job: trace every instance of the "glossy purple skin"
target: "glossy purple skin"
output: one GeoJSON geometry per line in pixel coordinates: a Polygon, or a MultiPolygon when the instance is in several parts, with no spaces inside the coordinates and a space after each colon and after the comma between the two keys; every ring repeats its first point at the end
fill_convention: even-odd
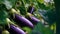
{"type": "Polygon", "coordinates": [[[33,16],[29,17],[34,21],[37,22],[41,21],[40,20],[33,16]]]}
{"type": "Polygon", "coordinates": [[[33,16],[30,16],[26,18],[31,21],[33,24],[37,24],[40,20],[33,16]]]}
{"type": "Polygon", "coordinates": [[[15,31],[12,33],[19,34],[26,34],[22,29],[13,25],[10,25],[10,29],[13,31],[10,32],[15,31]]]}
{"type": "Polygon", "coordinates": [[[34,10],[34,7],[32,7],[31,12],[32,14],[34,10]]]}
{"type": "Polygon", "coordinates": [[[22,21],[20,23],[24,24],[32,28],[35,26],[29,21],[29,20],[24,17],[17,14],[15,14],[15,19],[19,20],[17,21],[22,21]]]}
{"type": "Polygon", "coordinates": [[[33,14],[34,8],[34,7],[29,6],[28,11],[26,11],[30,13],[33,14]]]}

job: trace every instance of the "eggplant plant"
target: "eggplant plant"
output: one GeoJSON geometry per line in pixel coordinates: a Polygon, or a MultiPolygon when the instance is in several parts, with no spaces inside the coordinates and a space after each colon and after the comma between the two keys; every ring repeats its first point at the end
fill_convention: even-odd
{"type": "MultiPolygon", "coordinates": [[[[49,3],[46,3],[46,6],[45,6],[45,3],[44,0],[0,0],[0,26],[2,26],[0,27],[0,34],[53,34],[52,31],[50,29],[51,29],[50,27],[44,27],[44,25],[43,24],[41,24],[41,20],[39,18],[42,17],[41,19],[43,19],[45,21],[49,23],[48,25],[50,25],[53,24],[57,20],[55,19],[55,15],[56,15],[55,11],[53,11],[56,8],[53,8],[54,6],[52,6],[52,4],[49,3]],[[35,17],[35,12],[38,12],[40,14],[40,16],[35,17]],[[28,6],[25,5],[28,4],[28,6]],[[48,10],[48,11],[45,11],[45,10],[48,10]],[[42,9],[41,11],[40,9],[42,9]],[[51,11],[50,9],[52,9],[51,11]],[[39,17],[38,19],[37,17],[39,17]],[[1,29],[1,27],[3,28],[1,29]],[[31,4],[31,5],[30,4],[31,4]],[[29,6],[30,5],[30,6],[29,6]],[[49,9],[49,10],[48,9],[49,9]],[[37,10],[37,11],[36,11],[37,10]],[[34,14],[33,14],[34,13],[34,14]]],[[[37,13],[36,13],[37,14],[37,13]]],[[[56,28],[56,27],[55,27],[56,28]]],[[[53,29],[53,28],[52,29],[53,29]]],[[[56,29],[55,30],[56,30],[56,29]]]]}
{"type": "Polygon", "coordinates": [[[28,26],[32,28],[35,26],[32,24],[33,23],[29,21],[29,20],[22,16],[17,14],[15,14],[15,18],[12,20],[16,20],[14,21],[23,26],[26,25],[24,26],[28,26]]]}

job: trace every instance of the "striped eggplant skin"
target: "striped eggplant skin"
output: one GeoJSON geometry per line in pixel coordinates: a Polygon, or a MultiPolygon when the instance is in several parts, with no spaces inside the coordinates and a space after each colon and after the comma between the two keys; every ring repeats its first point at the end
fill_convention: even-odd
{"type": "Polygon", "coordinates": [[[31,28],[35,27],[34,26],[29,20],[24,17],[17,14],[15,14],[15,19],[14,17],[15,22],[16,22],[22,26],[27,26],[31,28]]]}
{"type": "Polygon", "coordinates": [[[33,13],[35,9],[34,7],[30,6],[29,7],[27,11],[28,12],[32,14],[33,14],[33,13]]]}
{"type": "Polygon", "coordinates": [[[10,25],[10,31],[9,29],[10,34],[26,34],[22,29],[16,26],[12,25],[10,25]]]}
{"type": "Polygon", "coordinates": [[[31,21],[35,26],[40,20],[33,16],[30,16],[26,18],[31,21]]]}

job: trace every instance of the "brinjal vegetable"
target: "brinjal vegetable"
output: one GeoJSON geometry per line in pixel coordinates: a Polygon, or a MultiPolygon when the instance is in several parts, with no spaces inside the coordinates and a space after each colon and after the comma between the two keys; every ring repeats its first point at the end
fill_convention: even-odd
{"type": "Polygon", "coordinates": [[[22,29],[18,27],[11,24],[10,27],[9,33],[10,32],[12,34],[26,34],[22,29]]]}
{"type": "Polygon", "coordinates": [[[29,7],[27,11],[28,12],[32,14],[33,14],[33,13],[35,9],[34,7],[30,6],[29,7]]]}
{"type": "Polygon", "coordinates": [[[35,27],[33,25],[29,20],[22,16],[17,14],[15,14],[15,16],[14,21],[23,26],[27,26],[31,28],[35,27]]]}
{"type": "Polygon", "coordinates": [[[40,20],[33,16],[30,16],[26,18],[31,21],[33,24],[37,24],[40,20]]]}
{"type": "Polygon", "coordinates": [[[40,20],[33,16],[32,14],[28,13],[27,17],[26,18],[31,21],[34,25],[38,23],[40,20]]]}

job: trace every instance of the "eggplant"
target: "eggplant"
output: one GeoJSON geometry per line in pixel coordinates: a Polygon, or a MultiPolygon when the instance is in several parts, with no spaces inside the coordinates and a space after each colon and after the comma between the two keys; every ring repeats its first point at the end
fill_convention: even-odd
{"type": "Polygon", "coordinates": [[[31,21],[37,22],[41,21],[40,20],[33,16],[31,16],[29,17],[33,20],[31,21]]]}
{"type": "Polygon", "coordinates": [[[28,12],[32,14],[34,14],[32,13],[36,10],[35,9],[33,6],[29,6],[28,10],[26,11],[28,12]]]}
{"type": "Polygon", "coordinates": [[[33,16],[30,16],[26,18],[31,21],[35,26],[40,20],[33,16]]]}
{"type": "Polygon", "coordinates": [[[34,24],[32,25],[35,25],[39,22],[41,21],[35,17],[35,16],[30,13],[27,13],[27,15],[25,17],[30,21],[34,24]]]}
{"type": "Polygon", "coordinates": [[[32,25],[35,25],[39,22],[41,21],[35,17],[35,16],[30,13],[27,13],[27,15],[25,17],[30,21],[34,24],[32,25]]]}
{"type": "Polygon", "coordinates": [[[19,24],[17,25],[23,26],[27,26],[31,28],[33,28],[35,26],[32,24],[33,23],[29,21],[29,20],[22,16],[17,14],[15,14],[15,18],[13,20],[19,24]]]}
{"type": "Polygon", "coordinates": [[[10,27],[9,31],[10,33],[11,34],[26,34],[22,29],[18,27],[11,24],[10,27]]]}

